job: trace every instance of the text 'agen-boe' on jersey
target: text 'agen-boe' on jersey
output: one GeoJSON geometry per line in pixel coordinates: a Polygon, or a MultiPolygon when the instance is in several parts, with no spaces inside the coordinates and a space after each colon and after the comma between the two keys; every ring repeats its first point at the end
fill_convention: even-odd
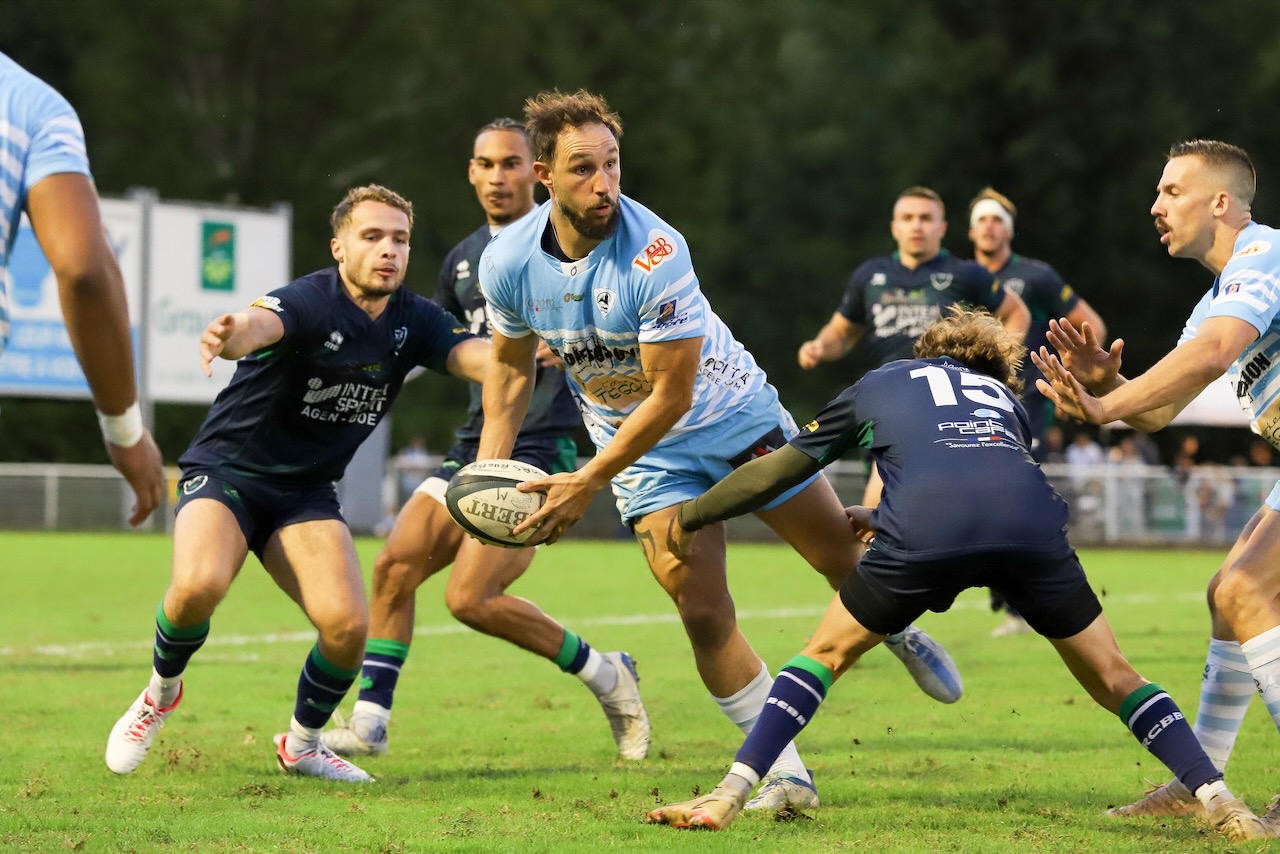
{"type": "Polygon", "coordinates": [[[224,466],[240,474],[308,484],[328,483],[339,480],[358,447],[387,413],[409,372],[419,365],[445,374],[451,348],[472,336],[456,318],[428,300],[401,288],[392,294],[383,313],[374,321],[347,296],[335,267],[307,275],[254,301],[253,305],[276,312],[284,325],[283,339],[240,360],[230,383],[217,397],[201,429],[180,460],[180,466],[224,466]]]}
{"type": "Polygon", "coordinates": [[[866,448],[885,483],[882,500],[875,512],[876,548],[902,560],[929,559],[998,550],[1055,551],[1069,550],[1064,533],[1068,509],[1028,452],[1029,440],[1025,410],[1006,386],[949,358],[897,360],[870,372],[836,398],[789,443],[825,467],[853,448],[866,448]]]}

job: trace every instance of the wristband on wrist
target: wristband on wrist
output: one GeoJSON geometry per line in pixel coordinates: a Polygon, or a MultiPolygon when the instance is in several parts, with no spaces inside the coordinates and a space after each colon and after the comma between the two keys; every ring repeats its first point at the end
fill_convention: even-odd
{"type": "Polygon", "coordinates": [[[97,414],[102,434],[105,440],[111,444],[126,448],[132,447],[140,441],[145,433],[139,405],[135,400],[121,415],[106,415],[99,411],[97,414]]]}

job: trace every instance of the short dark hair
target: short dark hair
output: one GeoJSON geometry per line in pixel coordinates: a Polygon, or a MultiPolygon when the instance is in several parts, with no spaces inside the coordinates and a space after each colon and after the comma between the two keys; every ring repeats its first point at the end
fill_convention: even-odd
{"type": "Polygon", "coordinates": [[[611,109],[603,97],[581,89],[571,95],[556,90],[544,91],[525,101],[526,130],[531,141],[535,159],[548,165],[554,160],[557,138],[565,128],[577,128],[594,123],[603,124],[619,142],[622,136],[622,122],[620,116],[611,109]]]}
{"type": "Polygon", "coordinates": [[[1256,170],[1247,152],[1239,146],[1216,140],[1192,139],[1172,145],[1167,155],[1168,160],[1178,157],[1189,156],[1198,156],[1210,167],[1225,171],[1228,183],[1227,189],[1241,201],[1246,207],[1250,206],[1256,192],[1256,170]]]}
{"type": "Polygon", "coordinates": [[[406,214],[410,231],[414,223],[413,204],[397,193],[381,185],[371,184],[350,189],[332,211],[330,220],[334,236],[338,235],[349,222],[354,208],[362,202],[371,201],[383,203],[399,210],[406,214]]]}
{"type": "Polygon", "coordinates": [[[1006,329],[999,320],[983,309],[969,310],[957,304],[952,306],[949,315],[933,323],[914,344],[914,355],[918,358],[931,358],[949,356],[974,371],[991,377],[1002,383],[1015,394],[1021,393],[1024,382],[1019,375],[1026,349],[1017,336],[1006,329]]]}
{"type": "Polygon", "coordinates": [[[528,138],[528,132],[524,125],[516,119],[509,117],[498,117],[487,123],[478,129],[475,135],[477,137],[484,133],[492,131],[501,131],[517,133],[528,138]]]}
{"type": "Polygon", "coordinates": [[[945,205],[940,195],[932,189],[924,186],[916,185],[907,188],[900,192],[896,198],[894,204],[898,201],[904,198],[922,198],[935,202],[939,207],[943,217],[945,220],[945,205]]]}

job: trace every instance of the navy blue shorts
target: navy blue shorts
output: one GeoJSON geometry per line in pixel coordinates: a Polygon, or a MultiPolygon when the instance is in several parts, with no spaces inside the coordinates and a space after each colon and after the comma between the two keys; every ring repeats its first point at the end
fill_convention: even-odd
{"type": "Polygon", "coordinates": [[[274,532],[291,524],[334,518],[345,523],[333,484],[318,486],[302,486],[234,476],[222,470],[194,468],[183,472],[178,484],[175,516],[188,502],[204,498],[216,500],[231,510],[252,552],[260,558],[268,540],[274,532]]]}
{"type": "MultiPolygon", "coordinates": [[[[510,458],[534,466],[550,474],[576,471],[577,445],[570,436],[528,437],[518,436],[510,458]]],[[[448,451],[440,467],[432,476],[447,481],[461,468],[475,461],[478,449],[478,440],[466,440],[458,443],[448,451]]]]}
{"type": "Polygon", "coordinates": [[[999,592],[1014,609],[1041,635],[1055,640],[1070,637],[1087,628],[1103,611],[1073,549],[1065,553],[987,552],[934,561],[904,562],[877,552],[872,546],[839,590],[842,602],[851,615],[872,632],[889,635],[901,631],[928,610],[941,613],[949,609],[960,592],[971,587],[989,587],[999,592]]]}

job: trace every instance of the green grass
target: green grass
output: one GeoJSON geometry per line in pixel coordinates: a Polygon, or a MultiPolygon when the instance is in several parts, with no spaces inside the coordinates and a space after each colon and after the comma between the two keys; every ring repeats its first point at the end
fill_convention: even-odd
{"type": "MultiPolygon", "coordinates": [[[[1168,776],[1113,716],[1092,705],[1043,641],[1031,635],[992,641],[984,591],[969,591],[949,614],[923,620],[963,669],[968,696],[952,707],[921,696],[892,655],[876,650],[838,685],[799,743],[822,791],[823,806],[810,819],[784,823],[749,815],[722,834],[686,833],[640,823],[645,809],[710,788],[725,770],[741,740],[700,686],[681,627],[633,543],[566,542],[543,551],[514,591],[536,601],[601,649],[629,649],[638,659],[655,736],[649,761],[618,765],[606,724],[589,692],[548,663],[454,624],[442,605],[442,579],[430,581],[419,594],[419,633],[398,691],[390,755],[364,763],[380,782],[362,788],[284,777],[275,768],[270,736],[288,723],[298,669],[310,645],[306,621],[251,558],[214,619],[211,639],[187,671],[187,696],[138,772],[116,778],[101,761],[107,732],[148,679],[154,610],[168,579],[169,541],[150,535],[1,535],[0,690],[6,702],[4,758],[0,765],[0,849],[32,851],[761,851],[1255,851],[1259,844],[1233,846],[1186,820],[1107,821],[1099,814],[1168,776]]],[[[1219,552],[1092,552],[1082,555],[1126,653],[1144,675],[1165,685],[1193,717],[1208,631],[1202,592],[1219,552]]],[[[800,649],[831,594],[787,548],[731,546],[731,582],[745,633],[775,668],[800,649]]],[[[1229,783],[1258,810],[1279,785],[1274,726],[1255,702],[1231,765],[1229,783]]],[[[360,542],[362,562],[370,567],[378,542],[360,542]]]]}

